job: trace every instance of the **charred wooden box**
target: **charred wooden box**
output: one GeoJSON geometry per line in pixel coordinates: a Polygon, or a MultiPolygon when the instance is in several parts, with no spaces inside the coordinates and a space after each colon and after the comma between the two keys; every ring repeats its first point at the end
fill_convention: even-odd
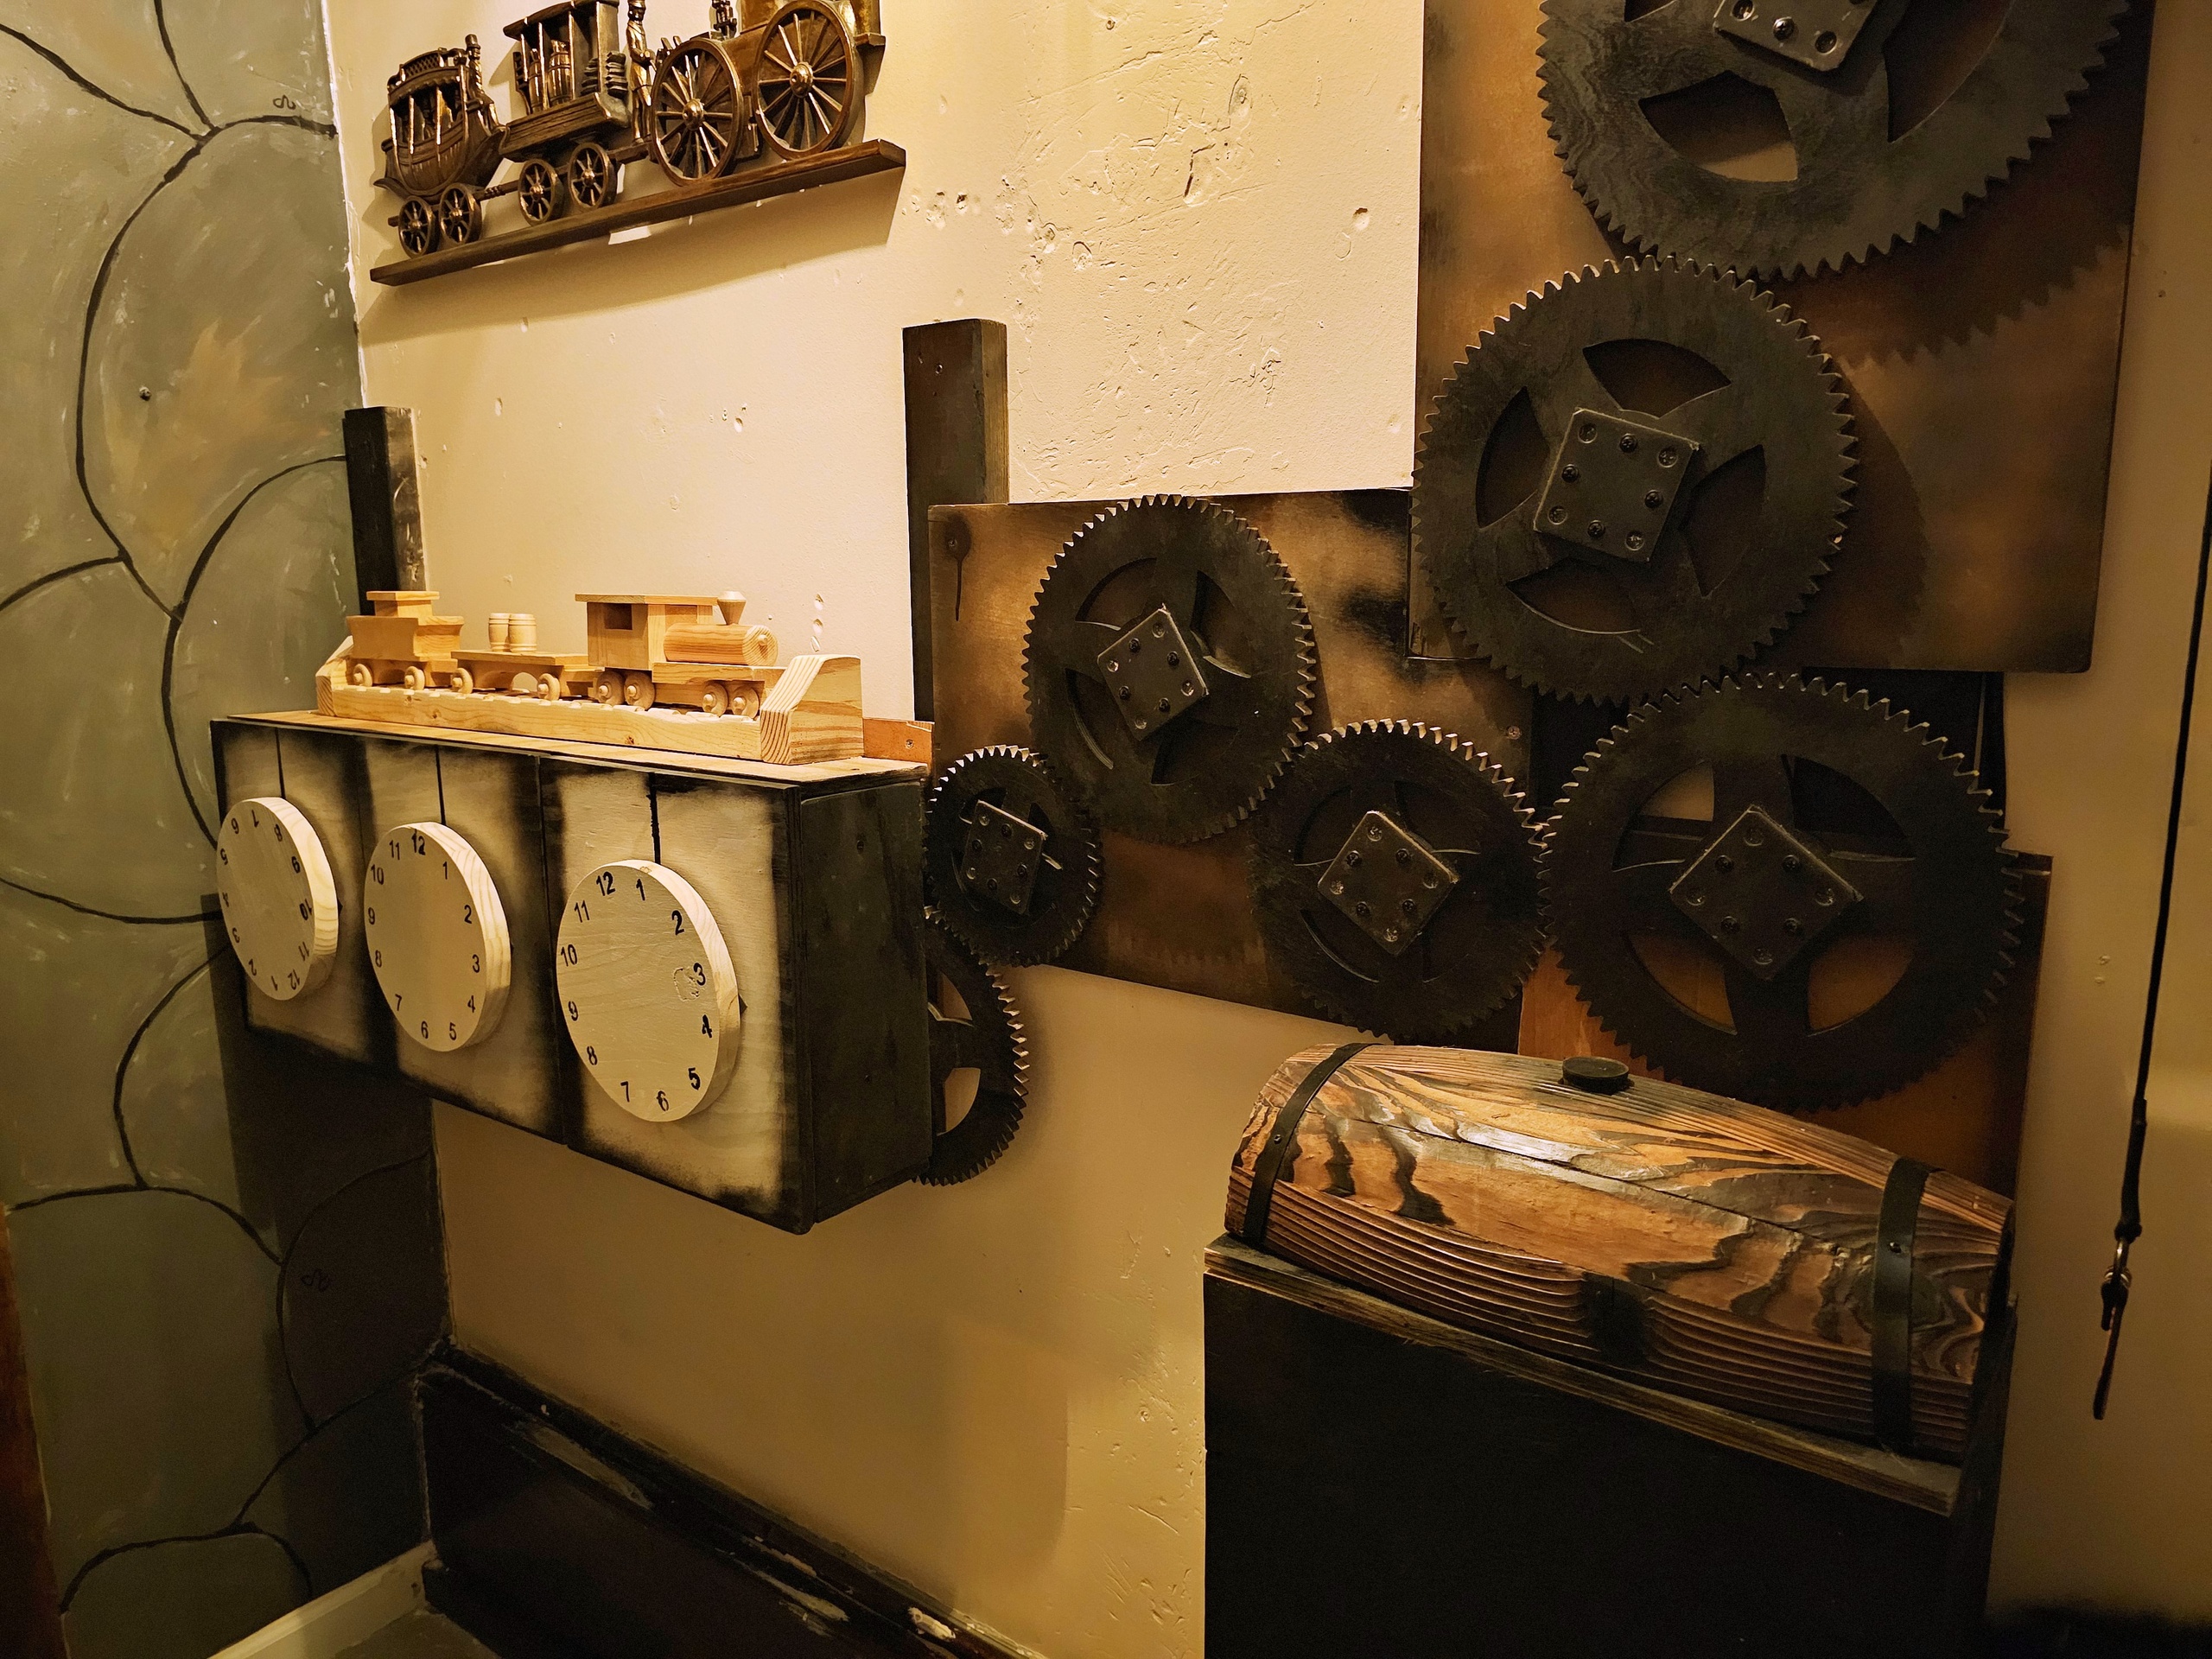
{"type": "MultiPolygon", "coordinates": [[[[431,1095],[795,1232],[913,1176],[926,1162],[932,1142],[929,1049],[921,925],[921,768],[871,760],[784,766],[469,734],[415,734],[301,714],[216,721],[222,803],[276,796],[293,804],[318,834],[339,898],[339,947],[328,982],[292,1001],[251,991],[251,1023],[410,1081],[431,1095]],[[674,1076],[703,1083],[710,1104],[659,1120],[627,1110],[569,1035],[576,990],[562,988],[563,918],[594,873],[621,863],[678,876],[720,935],[716,973],[731,980],[734,1043],[715,1054],[720,1074],[676,1056],[674,1076]],[[379,847],[411,824],[442,824],[467,841],[498,893],[512,969],[504,1011],[481,1039],[442,1051],[398,1031],[366,937],[365,890],[379,847]]],[[[613,1029],[627,1036],[668,970],[623,945],[607,963],[617,980],[634,960],[649,983],[617,989],[613,1029]]]]}

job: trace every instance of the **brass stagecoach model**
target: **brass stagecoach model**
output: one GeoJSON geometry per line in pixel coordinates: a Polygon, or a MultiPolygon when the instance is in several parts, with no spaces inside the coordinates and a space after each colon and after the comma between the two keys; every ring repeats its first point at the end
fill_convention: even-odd
{"type": "Polygon", "coordinates": [[[703,186],[764,154],[789,162],[836,149],[851,132],[864,97],[862,52],[882,46],[877,0],[713,0],[709,29],[689,39],[649,46],[642,1],[611,0],[569,0],[506,26],[519,116],[503,124],[484,83],[480,45],[473,35],[462,48],[441,48],[407,61],[388,84],[392,126],[381,184],[402,199],[393,222],[410,256],[476,241],[483,234],[485,202],[512,194],[530,225],[547,224],[571,207],[601,208],[617,198],[625,166],[650,159],[678,189],[703,186]],[[495,185],[502,163],[512,162],[518,172],[495,185]]]}

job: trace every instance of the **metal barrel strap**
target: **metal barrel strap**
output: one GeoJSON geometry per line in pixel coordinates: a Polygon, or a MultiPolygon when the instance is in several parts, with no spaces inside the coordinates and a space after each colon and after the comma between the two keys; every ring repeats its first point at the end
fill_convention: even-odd
{"type": "Polygon", "coordinates": [[[1901,1157],[1892,1166],[1885,1185],[1879,1215],[1872,1288],[1872,1416],[1877,1440],[1887,1449],[1903,1455],[1911,1455],[1915,1441],[1911,1376],[1911,1318],[1917,1223],[1923,1196],[1934,1166],[1901,1157]]]}
{"type": "Polygon", "coordinates": [[[1275,1185],[1289,1160],[1300,1122],[1316,1094],[1353,1055],[1376,1045],[1356,1041],[1340,1046],[1313,1067],[1281,1107],[1255,1163],[1252,1183],[1238,1236],[1255,1247],[1263,1248],[1275,1185]]]}

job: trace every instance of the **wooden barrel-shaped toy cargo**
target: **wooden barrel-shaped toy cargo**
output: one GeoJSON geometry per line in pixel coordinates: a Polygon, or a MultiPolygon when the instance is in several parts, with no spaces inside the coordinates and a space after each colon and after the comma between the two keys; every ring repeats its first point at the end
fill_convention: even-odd
{"type": "Polygon", "coordinates": [[[720,595],[578,594],[587,611],[587,657],[595,672],[591,694],[598,701],[647,708],[662,702],[703,708],[709,712],[750,712],[760,705],[761,671],[774,666],[779,645],[771,630],[743,622],[747,600],[734,592],[720,595]]]}
{"type": "Polygon", "coordinates": [[[1587,1062],[1579,1085],[1558,1060],[1452,1049],[1353,1046],[1304,1052],[1282,1064],[1262,1093],[1231,1166],[1228,1230],[1271,1253],[1444,1322],[1758,1416],[1956,1462],[1966,1447],[1975,1376],[2010,1202],[1963,1179],[1916,1165],[1859,1140],[1764,1109],[1587,1062]]]}

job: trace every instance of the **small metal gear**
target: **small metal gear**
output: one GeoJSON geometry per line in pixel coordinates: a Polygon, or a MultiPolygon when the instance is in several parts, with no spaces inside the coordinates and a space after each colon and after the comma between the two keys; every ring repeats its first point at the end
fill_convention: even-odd
{"type": "Polygon", "coordinates": [[[2011,0],[1986,45],[1960,36],[1980,10],[1893,0],[1669,0],[1655,7],[1615,0],[1544,0],[1540,70],[1550,136],[1590,209],[1628,243],[1783,278],[1866,260],[1963,211],[2047,137],[2100,63],[2127,0],[2011,0]],[[1794,169],[1764,168],[1780,176],[1735,176],[1699,162],[1667,137],[1670,109],[1707,95],[1779,114],[1794,151],[1794,169]],[[1945,66],[1979,47],[1979,54],[1932,106],[1945,66]]]}
{"type": "Polygon", "coordinates": [[[1028,1052],[1025,1033],[1006,986],[931,914],[925,924],[935,1142],[929,1164],[918,1178],[924,1184],[950,1186],[973,1179],[995,1163],[1011,1144],[1023,1121],[1028,1052]],[[947,1128],[947,1085],[957,1072],[973,1070],[981,1075],[974,1102],[958,1122],[947,1128]]]}
{"type": "Polygon", "coordinates": [[[976,751],[953,762],[938,779],[931,794],[926,828],[925,875],[931,903],[939,919],[986,962],[1003,965],[1033,965],[1054,962],[1078,939],[1096,906],[1102,851],[1091,817],[1041,757],[1017,747],[1000,746],[976,751]]]}
{"type": "Polygon", "coordinates": [[[1146,498],[1111,508],[1079,530],[1046,573],[1033,607],[1025,651],[1025,676],[1035,740],[1112,830],[1169,844],[1198,842],[1231,828],[1255,808],[1304,736],[1317,677],[1313,636],[1304,601],[1280,558],[1251,525],[1220,505],[1171,496],[1146,498]]]}
{"type": "Polygon", "coordinates": [[[1994,1003],[2018,938],[2019,888],[1998,817],[1966,762],[1926,726],[1862,691],[1764,674],[1668,696],[1633,712],[1575,772],[1552,823],[1544,868],[1555,939],[1567,974],[1604,1025],[1679,1082],[1782,1109],[1815,1109],[1884,1095],[1920,1077],[1961,1043],[1994,1003]],[[1816,1025],[1824,981],[1815,971],[1832,950],[1872,938],[1910,942],[1900,975],[1866,1007],[1816,1025]],[[1678,988],[1683,967],[1725,983],[1726,1020],[1697,1011],[1654,971],[1665,969],[1678,988]],[[1709,819],[1654,798],[1700,768],[1710,768],[1713,804],[1709,819]]]}
{"type": "Polygon", "coordinates": [[[1445,610],[1482,656],[1540,692],[1621,702],[1730,670],[1776,637],[1817,588],[1840,542],[1852,492],[1854,445],[1840,383],[1803,323],[1757,287],[1712,269],[1666,258],[1589,270],[1535,293],[1481,337],[1448,379],[1429,416],[1415,464],[1414,545],[1445,610]]]}
{"type": "Polygon", "coordinates": [[[1538,866],[1541,835],[1498,766],[1452,734],[1407,721],[1371,721],[1326,733],[1301,752],[1254,823],[1250,885],[1267,951],[1306,995],[1333,1018],[1405,1041],[1444,1041],[1497,1008],[1519,988],[1538,961],[1544,937],[1538,866]]]}

